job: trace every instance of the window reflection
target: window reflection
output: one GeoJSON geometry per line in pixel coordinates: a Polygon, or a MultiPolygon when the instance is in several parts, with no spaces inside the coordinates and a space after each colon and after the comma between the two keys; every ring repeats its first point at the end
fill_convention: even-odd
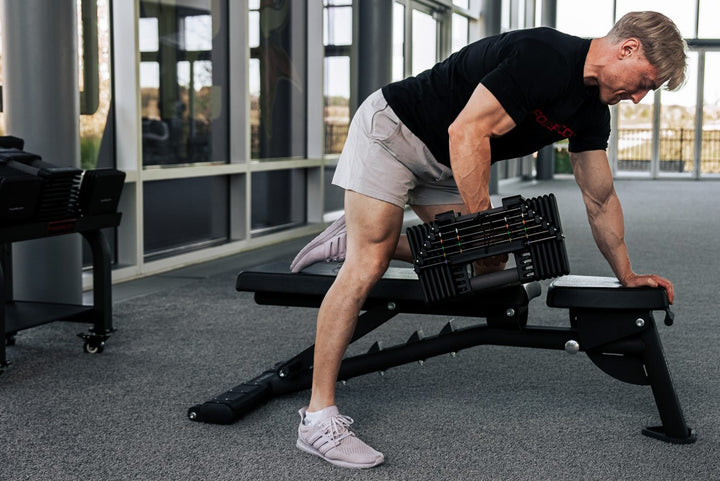
{"type": "Polygon", "coordinates": [[[140,0],[139,41],[141,55],[140,74],[142,117],[143,160],[145,166],[156,165],[219,162],[227,162],[227,124],[225,111],[222,104],[227,82],[227,27],[227,1],[198,0],[193,7],[184,6],[186,2],[161,0],[140,0]]]}
{"type": "Polygon", "coordinates": [[[250,68],[251,136],[251,158],[266,160],[305,156],[306,114],[306,90],[307,26],[304,2],[274,1],[250,2],[249,29],[251,42],[258,42],[250,45],[250,68]]]}

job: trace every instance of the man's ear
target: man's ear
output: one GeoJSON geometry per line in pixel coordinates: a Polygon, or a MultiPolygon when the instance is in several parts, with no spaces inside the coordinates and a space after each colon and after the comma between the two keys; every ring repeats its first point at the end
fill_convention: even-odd
{"type": "Polygon", "coordinates": [[[637,54],[640,48],[640,41],[633,37],[631,37],[621,42],[618,49],[618,58],[623,59],[637,54]]]}

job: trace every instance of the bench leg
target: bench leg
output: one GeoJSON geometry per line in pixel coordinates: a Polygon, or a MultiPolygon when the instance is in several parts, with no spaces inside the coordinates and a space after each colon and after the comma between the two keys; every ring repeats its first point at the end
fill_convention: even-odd
{"type": "Polygon", "coordinates": [[[580,343],[590,359],[602,370],[616,379],[633,384],[642,385],[650,385],[661,420],[662,426],[644,428],[643,434],[668,442],[677,443],[693,443],[696,439],[695,434],[686,424],[670,374],[652,311],[644,309],[571,309],[571,323],[577,327],[580,343]]]}
{"type": "Polygon", "coordinates": [[[643,429],[642,434],[668,442],[680,444],[688,444],[696,441],[696,433],[686,424],[679,400],[675,391],[662,346],[654,321],[651,321],[652,325],[641,334],[641,338],[645,346],[643,358],[649,381],[659,413],[662,425],[643,429]]]}

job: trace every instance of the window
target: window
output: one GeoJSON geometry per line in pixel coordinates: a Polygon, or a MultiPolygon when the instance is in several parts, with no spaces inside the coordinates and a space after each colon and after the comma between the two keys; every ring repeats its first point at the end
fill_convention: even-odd
{"type": "Polygon", "coordinates": [[[720,84],[716,81],[720,76],[720,51],[705,53],[705,65],[703,115],[702,144],[700,159],[700,170],[702,174],[720,175],[720,84]]]}
{"type": "Polygon", "coordinates": [[[653,135],[654,95],[649,92],[638,105],[628,101],[621,102],[617,105],[618,125],[618,135],[617,170],[626,173],[644,173],[649,174],[651,167],[651,161],[653,153],[653,135]]]}
{"type": "Polygon", "coordinates": [[[226,242],[229,235],[228,218],[229,192],[227,176],[212,176],[197,178],[144,182],[143,187],[145,228],[144,233],[145,260],[152,260],[226,242]]]}
{"type": "Polygon", "coordinates": [[[412,75],[416,75],[425,70],[434,66],[437,61],[437,22],[431,14],[417,9],[413,9],[412,14],[412,75]]]}
{"type": "Polygon", "coordinates": [[[307,174],[306,169],[294,169],[290,170],[275,170],[253,173],[251,178],[252,192],[252,201],[251,230],[253,236],[268,234],[279,230],[301,225],[305,218],[305,203],[299,199],[305,199],[306,181],[307,174]]]}
{"type": "Polygon", "coordinates": [[[717,19],[720,18],[720,3],[716,0],[700,0],[699,7],[698,30],[698,38],[711,38],[716,39],[720,38],[720,29],[718,25],[717,19]]]}
{"type": "Polygon", "coordinates": [[[324,100],[325,154],[339,154],[342,150],[346,139],[350,121],[350,46],[352,42],[352,2],[348,0],[324,0],[324,44],[325,48],[324,75],[324,100]]]}
{"type": "Polygon", "coordinates": [[[452,14],[452,41],[451,50],[454,52],[459,50],[468,44],[469,32],[468,33],[469,22],[467,18],[458,14],[452,14]]]}
{"type": "Polygon", "coordinates": [[[250,76],[251,126],[251,158],[257,160],[269,160],[293,157],[304,158],[306,151],[306,85],[307,27],[303,2],[262,2],[255,0],[249,2],[249,17],[250,61],[248,67],[250,76]]]}
{"type": "Polygon", "coordinates": [[[659,174],[693,173],[694,167],[695,117],[696,108],[698,56],[697,52],[688,52],[687,82],[676,92],[661,90],[661,108],[659,136],[659,174]]]}
{"type": "Polygon", "coordinates": [[[393,48],[392,71],[392,81],[402,80],[405,76],[405,6],[396,2],[393,7],[393,48]]]}
{"type": "Polygon", "coordinates": [[[659,12],[667,16],[673,20],[679,29],[683,37],[695,38],[696,32],[695,24],[696,16],[696,1],[687,2],[648,0],[616,0],[616,18],[619,19],[625,14],[632,11],[641,11],[650,10],[659,12]]]}
{"type": "Polygon", "coordinates": [[[139,25],[140,73],[142,116],[143,166],[209,163],[224,163],[228,161],[226,108],[222,108],[222,101],[227,99],[227,1],[199,0],[191,7],[182,1],[141,0],[139,25]]]}
{"type": "Polygon", "coordinates": [[[350,120],[350,110],[349,106],[350,96],[350,58],[346,56],[325,57],[325,77],[324,86],[325,92],[324,97],[325,101],[324,110],[325,138],[325,154],[339,154],[342,150],[347,136],[350,120]]]}
{"type": "Polygon", "coordinates": [[[80,138],[81,169],[93,169],[99,167],[113,167],[115,163],[113,151],[114,137],[113,121],[110,110],[112,92],[110,73],[110,13],[109,0],[84,1],[78,0],[80,19],[78,33],[80,50],[79,73],[81,103],[79,128],[80,138]]]}
{"type": "MultiPolygon", "coordinates": [[[[140,0],[139,31],[142,147],[142,164],[146,167],[156,166],[207,165],[228,162],[227,83],[227,0],[197,0],[191,3],[180,0],[140,0]]],[[[154,260],[226,242],[229,237],[229,179],[225,175],[142,182],[144,250],[144,260],[154,260]]]]}
{"type": "Polygon", "coordinates": [[[324,44],[337,46],[342,45],[351,45],[352,41],[352,2],[349,0],[325,0],[324,5],[324,44]]]}
{"type": "Polygon", "coordinates": [[[614,24],[613,15],[613,0],[595,0],[591,2],[579,2],[575,0],[557,0],[557,19],[556,23],[558,30],[569,34],[587,38],[601,37],[607,34],[614,24]]]}

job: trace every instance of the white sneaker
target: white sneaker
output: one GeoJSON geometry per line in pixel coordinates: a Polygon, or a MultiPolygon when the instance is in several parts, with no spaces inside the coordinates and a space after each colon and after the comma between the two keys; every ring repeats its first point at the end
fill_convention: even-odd
{"type": "Polygon", "coordinates": [[[347,428],[354,422],[350,417],[341,415],[335,406],[327,409],[327,416],[318,422],[310,425],[304,425],[307,407],[299,410],[301,420],[298,430],[297,448],[317,456],[335,465],[348,468],[371,468],[384,462],[384,455],[358,439],[354,433],[347,428]]]}
{"type": "Polygon", "coordinates": [[[308,266],[318,262],[341,262],[345,260],[347,235],[344,215],[332,223],[321,233],[307,244],[297,255],[290,265],[291,272],[296,273],[301,271],[308,266]]]}

